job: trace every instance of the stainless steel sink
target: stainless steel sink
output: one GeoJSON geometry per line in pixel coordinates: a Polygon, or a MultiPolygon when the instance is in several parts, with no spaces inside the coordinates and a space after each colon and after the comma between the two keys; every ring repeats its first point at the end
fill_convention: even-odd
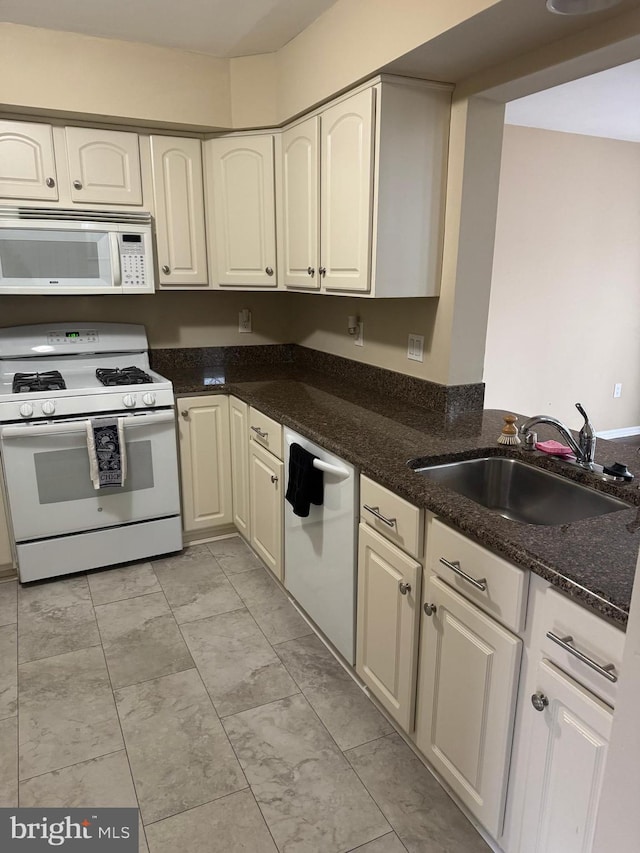
{"type": "MultiPolygon", "coordinates": [[[[581,520],[628,508],[630,504],[606,494],[599,492],[547,471],[511,458],[499,457],[486,457],[413,469],[417,473],[491,509],[508,519],[531,524],[544,525],[559,525],[581,520]]],[[[411,460],[408,465],[413,468],[411,460]]]]}

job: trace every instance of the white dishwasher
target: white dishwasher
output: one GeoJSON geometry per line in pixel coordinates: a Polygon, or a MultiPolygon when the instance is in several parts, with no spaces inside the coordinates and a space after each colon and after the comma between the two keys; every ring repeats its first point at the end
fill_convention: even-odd
{"type": "Polygon", "coordinates": [[[356,571],[358,486],[356,470],[351,465],[289,429],[285,428],[285,474],[288,485],[290,446],[295,442],[315,456],[314,466],[323,472],[324,492],[322,505],[311,505],[308,517],[302,518],[294,514],[292,506],[285,500],[284,504],[285,586],[303,609],[350,664],[355,664],[356,571]]]}

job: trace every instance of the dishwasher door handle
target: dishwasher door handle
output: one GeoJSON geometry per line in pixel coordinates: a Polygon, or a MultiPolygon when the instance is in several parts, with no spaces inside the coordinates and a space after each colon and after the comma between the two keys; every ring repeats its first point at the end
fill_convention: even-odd
{"type": "Polygon", "coordinates": [[[327,463],[315,457],[313,464],[314,468],[326,473],[336,476],[340,480],[345,480],[350,476],[350,472],[344,468],[327,463]]]}

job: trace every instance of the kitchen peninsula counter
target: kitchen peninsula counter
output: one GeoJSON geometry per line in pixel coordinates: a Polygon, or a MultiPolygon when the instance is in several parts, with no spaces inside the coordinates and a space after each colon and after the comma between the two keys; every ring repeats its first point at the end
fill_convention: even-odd
{"type": "MultiPolygon", "coordinates": [[[[407,399],[404,376],[373,368],[363,368],[365,381],[356,381],[347,366],[340,376],[340,363],[345,361],[307,350],[303,359],[294,353],[304,348],[270,347],[244,348],[269,351],[268,358],[241,358],[206,364],[193,351],[192,364],[164,349],[158,369],[173,382],[176,395],[226,393],[234,395],[355,465],[361,472],[416,505],[425,508],[481,544],[519,566],[537,573],[573,598],[624,629],[627,621],[640,541],[640,492],[636,483],[618,486],[597,481],[579,468],[537,452],[497,444],[505,412],[473,407],[483,386],[459,386],[449,399],[432,383],[424,383],[426,397],[433,393],[443,405],[439,411],[413,402],[423,394],[420,388],[407,399]],[[634,506],[594,518],[556,526],[541,526],[511,521],[467,498],[422,477],[406,466],[409,459],[422,458],[427,465],[486,455],[517,457],[624,499],[634,506]]],[[[634,472],[635,449],[599,439],[595,459],[602,465],[624,460],[634,472]]],[[[540,429],[541,437],[557,437],[553,430],[540,429]]],[[[410,385],[421,381],[405,378],[410,385]]]]}

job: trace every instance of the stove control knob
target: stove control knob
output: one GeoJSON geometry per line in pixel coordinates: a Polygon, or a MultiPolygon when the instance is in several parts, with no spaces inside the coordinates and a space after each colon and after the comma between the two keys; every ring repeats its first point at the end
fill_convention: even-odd
{"type": "Polygon", "coordinates": [[[20,405],[19,409],[21,417],[28,418],[33,415],[33,405],[30,403],[24,403],[20,405]]]}
{"type": "Polygon", "coordinates": [[[143,396],[143,403],[147,406],[151,406],[155,405],[156,399],[155,394],[147,392],[143,396]]]}
{"type": "Polygon", "coordinates": [[[42,410],[43,414],[48,415],[54,415],[56,407],[55,401],[51,400],[43,402],[42,406],[42,410]]]}
{"type": "Polygon", "coordinates": [[[126,394],[123,398],[123,405],[128,408],[133,408],[136,404],[136,395],[132,394],[126,394]]]}

